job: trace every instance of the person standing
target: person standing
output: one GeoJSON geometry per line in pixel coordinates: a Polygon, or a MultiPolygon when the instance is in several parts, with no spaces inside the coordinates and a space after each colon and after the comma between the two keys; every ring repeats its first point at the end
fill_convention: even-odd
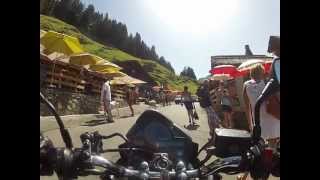
{"type": "MultiPolygon", "coordinates": [[[[220,81],[218,80],[210,80],[209,83],[209,93],[211,105],[213,109],[214,113],[215,112],[219,118],[220,116],[218,116],[218,112],[221,112],[221,97],[218,93],[219,85],[220,85],[220,81]]],[[[219,126],[221,122],[221,120],[222,119],[218,118],[218,122],[219,126]]]]}
{"type": "Polygon", "coordinates": [[[134,104],[137,104],[137,100],[139,99],[139,88],[137,85],[134,90],[134,104]]]}
{"type": "Polygon", "coordinates": [[[106,121],[110,122],[114,122],[113,119],[111,111],[111,90],[109,81],[107,81],[102,85],[101,92],[101,104],[103,105],[104,111],[104,115],[106,119],[106,121]]]}
{"type": "MultiPolygon", "coordinates": [[[[264,102],[262,104],[260,108],[260,117],[261,135],[263,139],[267,140],[269,147],[274,148],[277,146],[278,141],[280,141],[280,92],[276,92],[278,93],[272,95],[264,102]]],[[[254,130],[253,129],[254,113],[254,108],[258,97],[262,92],[265,86],[265,81],[263,81],[264,69],[262,65],[257,65],[250,70],[251,80],[246,81],[244,84],[244,88],[243,93],[244,101],[247,107],[246,113],[248,121],[250,131],[254,130]]],[[[280,58],[280,37],[271,36],[269,42],[268,52],[272,53],[276,56],[275,59],[280,58]]],[[[237,180],[246,180],[249,173],[244,173],[246,174],[237,176],[237,180]]]]}
{"type": "MultiPolygon", "coordinates": [[[[257,99],[261,94],[265,87],[264,76],[264,67],[260,64],[256,64],[250,71],[250,75],[251,79],[245,82],[244,85],[243,92],[244,102],[246,106],[246,113],[250,132],[254,131],[253,130],[254,116],[254,111],[257,99]]],[[[280,120],[271,114],[267,112],[267,106],[268,101],[261,104],[260,111],[260,115],[261,137],[267,141],[269,146],[274,147],[277,141],[280,137],[280,120]]],[[[248,177],[248,173],[246,173],[237,177],[238,180],[244,180],[248,177]]]]}
{"type": "Polygon", "coordinates": [[[146,90],[145,93],[145,97],[147,100],[148,103],[151,99],[151,94],[149,90],[146,90]]]}
{"type": "Polygon", "coordinates": [[[227,128],[232,128],[232,124],[233,125],[231,121],[232,121],[232,106],[231,99],[228,94],[228,90],[225,88],[224,87],[224,82],[222,81],[221,80],[220,85],[218,91],[221,97],[221,108],[224,116],[223,123],[224,127],[227,128]]]}
{"type": "Polygon", "coordinates": [[[165,94],[163,89],[161,88],[159,92],[160,102],[160,104],[161,102],[164,108],[165,105],[165,94]]]}
{"type": "MultiPolygon", "coordinates": [[[[244,84],[244,91],[243,93],[244,97],[244,101],[247,107],[247,114],[249,127],[250,131],[253,131],[254,113],[253,115],[256,102],[258,97],[262,92],[265,86],[263,79],[264,70],[263,66],[260,64],[253,67],[250,71],[251,80],[246,81],[244,84]]],[[[280,137],[280,121],[266,112],[266,107],[264,102],[261,107],[260,113],[261,125],[262,133],[261,131],[262,138],[266,139],[268,141],[280,137]]]]}
{"type": "Polygon", "coordinates": [[[204,80],[203,84],[201,85],[197,91],[197,95],[199,98],[200,106],[205,109],[206,113],[207,113],[208,123],[210,131],[210,134],[213,138],[215,128],[219,127],[219,118],[213,108],[211,101],[209,89],[209,82],[208,80],[204,80]]]}
{"type": "Polygon", "coordinates": [[[134,116],[134,111],[132,106],[134,102],[134,88],[129,86],[127,86],[126,95],[126,100],[131,112],[131,116],[134,116]]]}
{"type": "Polygon", "coordinates": [[[184,90],[182,94],[182,101],[184,104],[187,110],[188,115],[189,119],[189,123],[192,127],[193,126],[195,125],[194,121],[193,112],[194,107],[192,98],[191,95],[192,94],[188,91],[188,87],[186,86],[185,85],[184,90]]]}
{"type": "Polygon", "coordinates": [[[170,96],[169,92],[166,92],[165,95],[165,102],[166,106],[169,106],[169,97],[170,99],[169,94],[170,96]]]}

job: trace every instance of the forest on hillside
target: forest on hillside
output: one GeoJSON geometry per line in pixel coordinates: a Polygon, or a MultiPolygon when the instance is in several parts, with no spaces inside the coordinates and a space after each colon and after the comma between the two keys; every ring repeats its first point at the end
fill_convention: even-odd
{"type": "Polygon", "coordinates": [[[119,22],[114,19],[110,19],[107,12],[104,14],[96,11],[94,6],[91,4],[86,7],[80,0],[40,0],[40,14],[42,14],[54,17],[66,22],[76,27],[84,34],[88,36],[98,42],[105,45],[115,47],[132,55],[140,58],[155,61],[167,68],[171,71],[175,72],[170,62],[166,60],[164,56],[159,56],[156,51],[156,48],[153,44],[151,47],[144,42],[141,36],[137,31],[135,35],[128,33],[126,24],[119,22]]]}

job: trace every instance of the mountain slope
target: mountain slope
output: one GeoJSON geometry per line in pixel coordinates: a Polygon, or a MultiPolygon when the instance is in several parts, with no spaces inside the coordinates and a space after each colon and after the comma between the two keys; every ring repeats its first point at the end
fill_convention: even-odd
{"type": "Polygon", "coordinates": [[[191,92],[194,93],[196,90],[198,85],[196,81],[188,79],[176,75],[170,71],[170,70],[156,62],[151,60],[141,59],[131,55],[116,48],[111,47],[103,45],[97,42],[92,40],[83,34],[75,27],[55,18],[43,15],[40,15],[40,28],[44,30],[51,30],[73,36],[78,38],[85,51],[94,54],[112,62],[123,61],[136,61],[140,63],[144,69],[153,79],[153,80],[159,84],[162,83],[167,83],[171,87],[179,90],[183,90],[183,86],[188,86],[191,92]]]}

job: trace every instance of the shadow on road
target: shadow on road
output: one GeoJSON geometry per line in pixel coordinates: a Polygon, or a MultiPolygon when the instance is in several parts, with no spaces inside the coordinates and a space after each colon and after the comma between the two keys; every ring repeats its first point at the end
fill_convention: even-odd
{"type": "Polygon", "coordinates": [[[194,125],[192,125],[188,124],[190,125],[184,125],[184,129],[185,128],[189,130],[196,130],[201,126],[196,124],[194,125]]]}
{"type": "Polygon", "coordinates": [[[113,122],[109,122],[103,119],[98,119],[100,120],[94,120],[88,121],[81,125],[82,126],[98,126],[99,125],[112,123],[113,122]]]}
{"type": "Polygon", "coordinates": [[[134,116],[128,115],[124,115],[119,117],[120,118],[127,118],[132,117],[134,116]]]}
{"type": "Polygon", "coordinates": [[[104,114],[98,114],[96,115],[95,116],[95,117],[101,119],[101,118],[105,118],[104,114]]]}

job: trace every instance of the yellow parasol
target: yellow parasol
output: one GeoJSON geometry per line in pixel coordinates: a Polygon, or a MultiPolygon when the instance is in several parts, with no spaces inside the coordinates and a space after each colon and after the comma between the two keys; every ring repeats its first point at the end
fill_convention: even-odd
{"type": "Polygon", "coordinates": [[[40,28],[40,38],[44,36],[47,32],[48,31],[41,30],[40,28]]]}
{"type": "Polygon", "coordinates": [[[43,52],[45,48],[41,43],[40,46],[40,52],[43,52]]]}
{"type": "MultiPolygon", "coordinates": [[[[80,53],[84,52],[77,38],[63,34],[52,31],[49,31],[43,35],[40,39],[40,43],[45,47],[45,51],[44,49],[45,54],[54,54],[52,53],[62,54],[61,57],[63,57],[63,54],[68,55],[74,54],[76,53],[80,53]]],[[[53,63],[52,74],[54,71],[55,67],[55,63],[53,63]]],[[[50,86],[52,86],[53,79],[53,75],[51,81],[50,86]]],[[[53,59],[57,61],[57,57],[53,59]]]]}
{"type": "Polygon", "coordinates": [[[124,85],[127,83],[123,81],[118,79],[114,79],[110,81],[110,84],[113,85],[124,85]]]}
{"type": "Polygon", "coordinates": [[[72,55],[70,56],[69,63],[79,65],[92,65],[96,64],[100,62],[104,62],[107,61],[102,58],[92,54],[86,53],[80,53],[82,54],[78,54],[72,55]]]}
{"type": "Polygon", "coordinates": [[[63,53],[64,54],[69,55],[77,53],[81,53],[84,52],[77,38],[63,34],[52,31],[49,31],[41,37],[40,42],[46,49],[47,54],[49,54],[55,52],[63,53]]]}
{"type": "Polygon", "coordinates": [[[105,74],[110,77],[121,77],[128,76],[124,73],[119,71],[96,71],[104,74],[105,74]]]}
{"type": "Polygon", "coordinates": [[[111,77],[121,77],[128,76],[124,73],[119,71],[118,72],[108,73],[104,73],[111,77]]]}
{"type": "Polygon", "coordinates": [[[91,64],[89,69],[96,71],[110,73],[116,72],[120,70],[121,69],[122,69],[121,67],[117,65],[107,61],[102,62],[100,60],[99,63],[92,65],[91,64]]]}
{"type": "Polygon", "coordinates": [[[127,75],[128,76],[120,77],[115,77],[114,80],[118,80],[122,81],[126,84],[142,84],[146,83],[146,82],[132,77],[127,75]]]}

